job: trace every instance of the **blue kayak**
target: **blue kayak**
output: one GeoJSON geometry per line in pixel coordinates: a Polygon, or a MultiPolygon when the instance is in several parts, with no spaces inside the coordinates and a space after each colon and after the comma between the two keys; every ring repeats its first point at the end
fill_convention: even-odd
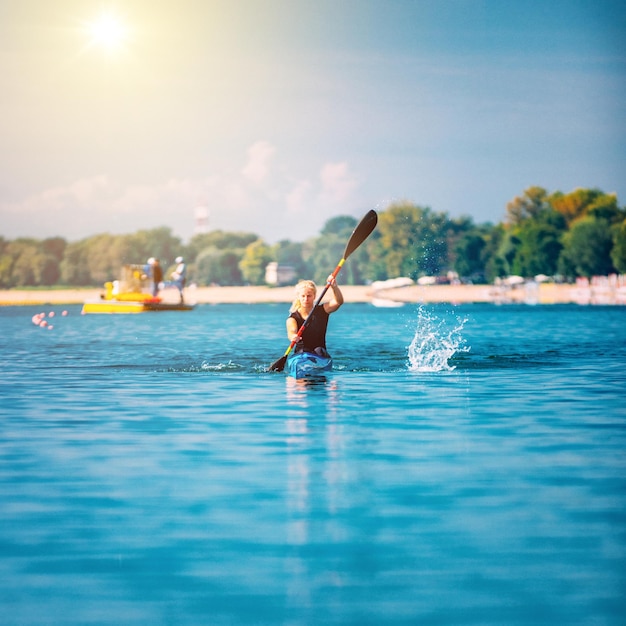
{"type": "Polygon", "coordinates": [[[321,376],[332,370],[332,357],[328,356],[321,356],[315,353],[305,352],[296,352],[289,355],[286,362],[285,369],[288,375],[297,379],[321,376]]]}

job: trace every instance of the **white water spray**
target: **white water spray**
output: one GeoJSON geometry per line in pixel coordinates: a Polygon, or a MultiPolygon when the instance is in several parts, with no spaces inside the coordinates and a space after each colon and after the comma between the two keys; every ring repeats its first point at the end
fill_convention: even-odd
{"type": "Polygon", "coordinates": [[[408,370],[418,372],[427,372],[450,371],[456,368],[449,364],[449,360],[458,352],[468,352],[470,348],[466,344],[461,332],[467,320],[456,316],[452,320],[438,318],[434,313],[425,311],[423,307],[419,307],[418,313],[417,328],[413,339],[408,349],[408,370]]]}

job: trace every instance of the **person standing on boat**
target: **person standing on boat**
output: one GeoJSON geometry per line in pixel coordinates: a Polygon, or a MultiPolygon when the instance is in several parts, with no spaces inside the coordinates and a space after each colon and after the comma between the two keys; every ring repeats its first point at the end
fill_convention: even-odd
{"type": "Polygon", "coordinates": [[[151,258],[148,258],[144,266],[143,267],[143,271],[142,280],[146,280],[152,277],[152,266],[154,262],[154,257],[149,257],[151,258]]]}
{"type": "Polygon", "coordinates": [[[174,285],[178,288],[180,295],[180,303],[183,304],[184,300],[183,293],[186,282],[186,265],[182,256],[180,256],[175,259],[177,265],[175,270],[171,275],[174,285]]]}
{"type": "Polygon", "coordinates": [[[160,284],[163,280],[163,271],[158,258],[155,258],[152,264],[151,271],[151,275],[153,283],[153,292],[152,290],[153,297],[157,297],[159,292],[159,288],[160,284]]]}
{"type": "Polygon", "coordinates": [[[326,334],[329,315],[339,309],[344,301],[343,295],[337,284],[334,276],[330,275],[327,280],[333,294],[331,300],[312,308],[315,303],[317,288],[314,282],[310,280],[300,281],[296,286],[296,297],[290,310],[290,315],[286,321],[287,333],[290,342],[296,339],[298,331],[308,317],[312,316],[301,337],[297,338],[295,349],[297,351],[314,352],[322,356],[327,356],[326,341],[326,334]]]}

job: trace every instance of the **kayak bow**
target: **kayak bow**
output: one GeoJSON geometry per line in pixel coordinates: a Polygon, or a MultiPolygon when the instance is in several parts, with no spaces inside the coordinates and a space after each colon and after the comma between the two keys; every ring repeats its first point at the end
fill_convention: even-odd
{"type": "Polygon", "coordinates": [[[332,370],[332,357],[328,356],[321,356],[315,353],[307,352],[296,352],[291,354],[287,357],[286,364],[286,370],[288,375],[297,379],[319,377],[332,370]]]}

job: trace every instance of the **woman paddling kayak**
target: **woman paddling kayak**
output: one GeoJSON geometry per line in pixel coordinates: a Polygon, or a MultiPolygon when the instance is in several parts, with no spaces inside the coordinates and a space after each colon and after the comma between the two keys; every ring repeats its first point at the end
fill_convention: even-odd
{"type": "MultiPolygon", "coordinates": [[[[321,310],[327,315],[340,307],[343,302],[343,297],[335,282],[336,277],[348,257],[363,243],[376,227],[378,217],[374,210],[370,210],[362,219],[351,234],[342,257],[334,271],[329,277],[321,295],[308,307],[317,309],[328,289],[332,287],[334,296],[330,303],[323,305],[321,310]]],[[[298,332],[294,333],[294,327],[291,322],[287,321],[287,331],[291,341],[289,346],[283,355],[269,366],[269,371],[283,371],[289,357],[299,338],[308,328],[309,322],[313,321],[314,313],[303,318],[301,312],[300,317],[304,320],[298,332]]],[[[294,304],[292,313],[299,311],[303,306],[298,293],[298,297],[294,304]]],[[[325,344],[326,319],[322,331],[323,343],[325,344]]],[[[313,344],[314,348],[317,342],[313,340],[307,340],[307,345],[313,344]]],[[[308,286],[313,288],[313,294],[316,290],[314,283],[309,282],[308,286]]],[[[298,321],[295,317],[295,329],[298,325],[298,321]]],[[[331,361],[330,356],[327,361],[331,361]]]]}
{"type": "Polygon", "coordinates": [[[319,305],[313,309],[316,297],[317,288],[314,282],[310,280],[302,280],[295,287],[296,297],[290,310],[290,314],[286,322],[287,334],[290,341],[296,341],[295,352],[308,352],[317,354],[321,356],[329,356],[326,347],[326,333],[329,315],[339,309],[344,301],[342,293],[337,284],[335,277],[331,274],[327,279],[327,283],[332,290],[333,295],[330,301],[319,305]],[[302,335],[298,337],[298,331],[310,315],[311,317],[302,335]]]}

